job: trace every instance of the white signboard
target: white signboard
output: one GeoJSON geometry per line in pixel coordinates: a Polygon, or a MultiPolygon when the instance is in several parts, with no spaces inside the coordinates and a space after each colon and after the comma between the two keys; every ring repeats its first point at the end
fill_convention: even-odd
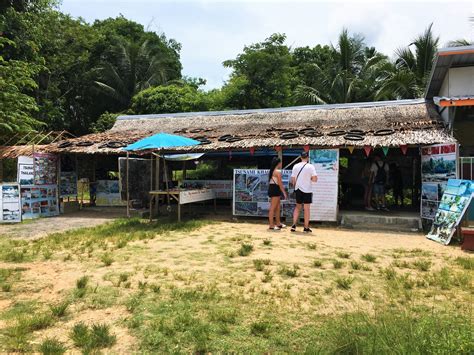
{"type": "Polygon", "coordinates": [[[118,206],[126,204],[121,200],[121,195],[119,189],[119,180],[97,180],[96,191],[96,206],[118,206]]]}
{"type": "Polygon", "coordinates": [[[310,211],[310,220],[315,221],[337,221],[338,211],[338,183],[339,161],[339,149],[327,149],[323,150],[310,150],[310,162],[315,167],[318,178],[317,183],[313,185],[313,202],[310,211]]]}
{"type": "Polygon", "coordinates": [[[9,184],[5,183],[5,184],[0,185],[1,190],[0,193],[0,204],[1,208],[0,219],[2,223],[10,223],[21,222],[20,199],[20,188],[18,184],[9,184]]]}
{"type": "Polygon", "coordinates": [[[18,158],[17,181],[20,185],[33,185],[34,177],[34,171],[33,158],[31,157],[23,156],[19,156],[18,158]]]}
{"type": "Polygon", "coordinates": [[[208,188],[213,190],[217,199],[232,199],[233,193],[233,180],[184,180],[183,183],[189,188],[208,188]]]}
{"type": "Polygon", "coordinates": [[[180,193],[179,200],[180,204],[185,204],[202,201],[210,200],[215,198],[214,190],[210,189],[201,189],[199,190],[188,190],[180,191],[180,193]]]}

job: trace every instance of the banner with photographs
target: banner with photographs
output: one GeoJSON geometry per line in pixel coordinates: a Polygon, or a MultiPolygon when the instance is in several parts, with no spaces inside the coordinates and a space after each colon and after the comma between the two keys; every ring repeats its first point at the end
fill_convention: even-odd
{"type": "Polygon", "coordinates": [[[34,167],[33,158],[31,157],[23,156],[19,156],[17,166],[18,164],[17,171],[17,182],[21,185],[33,185],[34,181],[34,167]]]}
{"type": "Polygon", "coordinates": [[[53,154],[43,153],[36,153],[33,155],[34,165],[34,185],[49,185],[57,183],[57,156],[53,154]]]}
{"type": "Polygon", "coordinates": [[[0,219],[2,223],[14,223],[21,222],[20,201],[20,188],[18,184],[11,184],[5,183],[0,186],[0,200],[1,210],[0,219]]]}
{"type": "Polygon", "coordinates": [[[63,198],[73,197],[77,197],[77,174],[74,172],[63,172],[63,170],[60,174],[60,197],[63,198]]]}
{"type": "Polygon", "coordinates": [[[59,211],[57,199],[57,189],[56,185],[44,185],[40,186],[21,186],[20,190],[21,196],[21,207],[23,219],[31,219],[35,218],[55,216],[59,215],[59,211]]]}
{"type": "Polygon", "coordinates": [[[457,144],[438,144],[421,148],[421,167],[422,171],[421,176],[422,182],[421,209],[420,207],[421,218],[428,220],[433,220],[437,212],[439,204],[447,183],[448,179],[453,179],[457,177],[457,144]]]}
{"type": "Polygon", "coordinates": [[[426,238],[448,245],[456,228],[470,204],[474,193],[474,181],[470,180],[449,179],[439,204],[439,208],[435,216],[432,227],[426,238]]]}
{"type": "Polygon", "coordinates": [[[338,194],[339,160],[339,149],[325,149],[323,150],[311,150],[309,155],[311,164],[315,167],[318,178],[317,184],[313,184],[313,202],[310,211],[310,220],[315,221],[337,221],[338,213],[338,194]]]}
{"type": "Polygon", "coordinates": [[[232,187],[234,182],[231,180],[183,180],[183,186],[187,188],[197,189],[202,188],[208,188],[213,190],[217,199],[232,199],[233,191],[232,187]]]}
{"type": "MultiPolygon", "coordinates": [[[[269,169],[234,169],[234,180],[233,214],[243,216],[268,216],[270,205],[268,194],[268,187],[269,183],[268,179],[269,169]]],[[[294,201],[282,199],[281,204],[282,212],[282,216],[291,216],[295,205],[294,201]]],[[[291,170],[282,170],[282,180],[289,197],[293,191],[289,189],[289,183],[291,175],[291,170]]]]}
{"type": "Polygon", "coordinates": [[[120,188],[120,184],[119,180],[97,180],[96,199],[96,206],[119,206],[126,204],[121,199],[120,188]]]}

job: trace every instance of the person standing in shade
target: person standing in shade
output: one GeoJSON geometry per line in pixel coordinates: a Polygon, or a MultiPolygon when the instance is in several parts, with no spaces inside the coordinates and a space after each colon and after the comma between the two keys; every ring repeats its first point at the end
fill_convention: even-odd
{"type": "Polygon", "coordinates": [[[302,207],[304,211],[304,232],[311,233],[312,231],[309,227],[310,209],[310,205],[312,202],[312,184],[317,182],[317,176],[316,171],[313,165],[308,163],[309,157],[307,152],[303,152],[301,155],[301,162],[296,164],[293,168],[291,178],[291,182],[295,189],[296,203],[295,209],[293,215],[293,224],[291,228],[292,233],[296,231],[296,227],[302,207]]]}
{"type": "Polygon", "coordinates": [[[389,167],[387,163],[383,161],[380,155],[376,155],[373,162],[371,169],[371,181],[373,185],[373,193],[375,196],[377,210],[389,211],[386,206],[385,195],[385,188],[389,183],[389,167]]]}
{"type": "Polygon", "coordinates": [[[277,157],[272,159],[271,167],[269,173],[269,182],[268,195],[270,199],[269,220],[269,229],[272,230],[278,231],[287,226],[282,224],[280,218],[280,211],[281,207],[280,205],[281,195],[283,195],[285,200],[287,199],[287,195],[282,181],[282,177],[281,172],[282,164],[281,160],[277,157]]]}

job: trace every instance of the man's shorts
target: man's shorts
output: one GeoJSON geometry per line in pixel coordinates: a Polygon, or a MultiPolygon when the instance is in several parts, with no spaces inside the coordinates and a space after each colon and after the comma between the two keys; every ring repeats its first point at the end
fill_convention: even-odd
{"type": "Polygon", "coordinates": [[[305,193],[298,189],[298,190],[295,191],[296,203],[299,204],[311,204],[312,202],[312,198],[313,194],[311,193],[305,193]]]}
{"type": "Polygon", "coordinates": [[[373,193],[376,195],[384,195],[385,193],[385,188],[384,184],[377,184],[377,183],[373,185],[373,193]]]}

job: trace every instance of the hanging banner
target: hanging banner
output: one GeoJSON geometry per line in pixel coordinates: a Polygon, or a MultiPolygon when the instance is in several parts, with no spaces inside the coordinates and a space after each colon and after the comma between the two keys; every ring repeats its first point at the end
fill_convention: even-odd
{"type": "Polygon", "coordinates": [[[449,179],[441,199],[438,210],[435,216],[432,227],[426,238],[448,245],[456,228],[460,222],[472,199],[474,194],[474,181],[470,180],[449,179]]]}
{"type": "MultiPolygon", "coordinates": [[[[268,189],[269,183],[268,179],[269,169],[234,169],[233,190],[233,214],[243,216],[260,216],[264,217],[268,216],[270,205],[268,194],[268,189]]],[[[295,205],[294,200],[283,200],[282,196],[281,207],[283,217],[291,216],[295,205]]],[[[291,170],[282,170],[282,180],[288,195],[290,197],[293,190],[288,187],[291,175],[291,170]]]]}
{"type": "Polygon", "coordinates": [[[457,144],[439,144],[421,148],[421,180],[422,184],[421,188],[422,192],[421,197],[421,206],[420,210],[421,218],[428,220],[433,220],[437,212],[439,203],[444,192],[448,179],[457,177],[457,144]]]}
{"type": "Polygon", "coordinates": [[[310,162],[315,167],[318,178],[317,183],[313,185],[313,202],[310,211],[310,220],[315,221],[337,221],[338,211],[338,195],[339,149],[326,149],[324,150],[310,150],[310,162]]]}
{"type": "Polygon", "coordinates": [[[31,219],[35,218],[55,216],[59,215],[59,211],[57,199],[57,189],[56,185],[47,185],[35,186],[32,185],[28,186],[21,186],[20,190],[21,198],[22,219],[31,219]]]}
{"type": "Polygon", "coordinates": [[[72,197],[76,197],[77,195],[77,176],[75,172],[62,172],[61,170],[60,177],[60,197],[63,198],[72,197]]]}
{"type": "Polygon", "coordinates": [[[33,155],[34,165],[34,185],[49,185],[57,183],[57,156],[53,154],[43,153],[36,153],[33,155]]]}
{"type": "Polygon", "coordinates": [[[220,199],[232,199],[233,193],[233,180],[183,180],[183,187],[187,188],[196,189],[207,188],[213,190],[215,194],[215,198],[220,199]]]}
{"type": "Polygon", "coordinates": [[[3,223],[16,223],[21,222],[20,199],[20,189],[19,185],[15,183],[13,184],[3,183],[5,184],[0,185],[0,204],[1,208],[0,217],[0,221],[3,223]]]}
{"type": "Polygon", "coordinates": [[[364,146],[364,150],[367,157],[369,156],[371,151],[372,151],[372,147],[370,146],[366,146],[368,145],[364,146]]]}
{"type": "Polygon", "coordinates": [[[389,149],[389,147],[382,147],[382,149],[385,157],[386,156],[387,156],[389,149]]]}
{"type": "Polygon", "coordinates": [[[349,150],[350,154],[352,154],[355,148],[354,146],[348,146],[347,149],[349,150]]]}
{"type": "Polygon", "coordinates": [[[33,185],[34,181],[34,170],[33,165],[34,167],[33,158],[31,157],[23,156],[19,156],[18,159],[17,178],[17,182],[21,185],[33,185]]]}

